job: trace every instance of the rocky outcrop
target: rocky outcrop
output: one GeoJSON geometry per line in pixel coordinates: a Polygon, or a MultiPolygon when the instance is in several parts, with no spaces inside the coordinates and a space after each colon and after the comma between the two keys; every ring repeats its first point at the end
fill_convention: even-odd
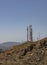
{"type": "Polygon", "coordinates": [[[39,48],[47,47],[47,42],[44,40],[40,42],[40,44],[39,48]]]}
{"type": "Polygon", "coordinates": [[[29,46],[26,47],[28,48],[25,48],[18,52],[20,53],[17,53],[21,56],[25,56],[27,52],[32,51],[32,50],[35,45],[36,44],[32,44],[29,46]]]}

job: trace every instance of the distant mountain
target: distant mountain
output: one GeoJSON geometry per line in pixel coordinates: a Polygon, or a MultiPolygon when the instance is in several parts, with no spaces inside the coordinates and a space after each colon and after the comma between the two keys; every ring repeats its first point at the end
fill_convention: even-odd
{"type": "Polygon", "coordinates": [[[13,46],[19,45],[21,43],[17,42],[5,42],[1,44],[0,45],[0,49],[8,49],[12,47],[13,46]]]}
{"type": "Polygon", "coordinates": [[[19,42],[4,42],[6,43],[2,43],[1,45],[7,47],[14,46],[20,44],[19,42]]]}
{"type": "Polygon", "coordinates": [[[5,47],[0,44],[0,49],[5,49],[5,47]]]}

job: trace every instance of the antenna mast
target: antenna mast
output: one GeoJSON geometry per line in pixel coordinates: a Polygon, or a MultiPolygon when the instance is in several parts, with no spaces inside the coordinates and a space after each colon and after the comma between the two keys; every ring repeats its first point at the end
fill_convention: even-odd
{"type": "Polygon", "coordinates": [[[27,42],[28,40],[28,26],[27,28],[27,42]]]}
{"type": "Polygon", "coordinates": [[[32,25],[28,25],[30,26],[27,26],[27,41],[33,41],[32,32],[32,25]]]}

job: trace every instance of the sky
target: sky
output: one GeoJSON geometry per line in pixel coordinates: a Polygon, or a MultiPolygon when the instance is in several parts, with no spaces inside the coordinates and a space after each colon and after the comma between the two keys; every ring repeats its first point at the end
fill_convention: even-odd
{"type": "Polygon", "coordinates": [[[26,32],[27,26],[32,25],[33,33],[33,39],[36,40],[39,38],[39,34],[41,39],[42,38],[47,37],[47,0],[0,0],[0,43],[11,41],[17,42],[21,42],[26,41],[26,36],[27,38],[26,34],[27,36],[27,30],[26,32]]]}

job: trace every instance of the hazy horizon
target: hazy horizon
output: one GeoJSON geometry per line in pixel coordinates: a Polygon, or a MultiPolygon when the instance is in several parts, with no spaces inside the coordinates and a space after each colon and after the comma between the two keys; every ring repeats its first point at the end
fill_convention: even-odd
{"type": "Polygon", "coordinates": [[[33,39],[36,40],[37,40],[38,37],[39,39],[39,32],[40,34],[40,38],[42,38],[47,37],[47,0],[0,0],[0,43],[7,42],[8,41],[12,41],[17,42],[26,41],[26,37],[27,33],[26,35],[27,31],[26,33],[27,26],[32,25],[33,31],[33,39]]]}

